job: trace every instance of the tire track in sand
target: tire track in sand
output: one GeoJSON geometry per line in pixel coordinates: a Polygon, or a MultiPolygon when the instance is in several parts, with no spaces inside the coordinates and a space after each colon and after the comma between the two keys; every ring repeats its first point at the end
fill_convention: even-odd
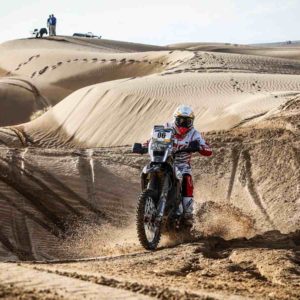
{"type": "Polygon", "coordinates": [[[60,221],[63,221],[56,216],[41,200],[38,193],[37,189],[28,189],[25,184],[24,188],[24,182],[20,181],[16,181],[11,175],[11,171],[9,167],[10,165],[9,161],[5,160],[1,158],[2,164],[0,164],[0,180],[6,184],[23,197],[45,217],[48,221],[48,222],[54,226],[56,234],[59,235],[65,231],[65,225],[60,221]],[[7,164],[7,168],[3,164],[3,162],[7,164]]]}
{"type": "MultiPolygon", "coordinates": [[[[13,237],[14,237],[15,245],[18,250],[25,259],[32,259],[34,258],[31,238],[26,221],[26,217],[23,213],[19,214],[19,212],[15,210],[11,210],[11,225],[13,237]]],[[[11,158],[11,170],[13,177],[18,178],[19,171],[16,167],[20,162],[20,156],[18,151],[8,151],[7,154],[9,154],[11,158]]],[[[24,200],[21,200],[21,202],[24,206],[24,200]]]]}
{"type": "Polygon", "coordinates": [[[1,192],[0,191],[0,196],[1,200],[4,200],[7,204],[26,216],[26,217],[30,219],[39,225],[48,232],[58,237],[59,235],[55,233],[55,230],[45,222],[44,222],[39,218],[31,212],[30,212],[22,207],[22,206],[15,203],[14,199],[12,199],[8,197],[1,192]]]}
{"type": "MultiPolygon", "coordinates": [[[[65,276],[56,272],[49,272],[35,268],[28,268],[24,266],[10,263],[0,263],[0,281],[2,286],[17,288],[21,289],[21,299],[83,299],[104,300],[108,299],[131,300],[135,299],[148,300],[153,298],[150,296],[143,295],[137,291],[133,291],[115,288],[111,285],[102,285],[92,281],[86,281],[81,279],[80,276],[65,276]],[[26,297],[27,293],[30,293],[30,297],[26,297]]],[[[14,297],[9,297],[9,299],[18,299],[14,297]]],[[[2,292],[0,289],[0,296],[2,292]]]]}
{"type": "Polygon", "coordinates": [[[228,187],[227,196],[227,200],[231,200],[230,199],[232,193],[234,182],[236,175],[238,164],[240,156],[240,149],[236,148],[233,148],[232,151],[232,169],[229,183],[228,187]]]}
{"type": "Polygon", "coordinates": [[[263,202],[256,188],[255,182],[254,182],[252,174],[252,166],[251,157],[249,151],[250,150],[244,150],[241,154],[244,160],[245,174],[244,174],[246,182],[246,185],[250,195],[254,202],[254,203],[259,209],[265,217],[268,222],[271,226],[271,228],[275,230],[276,228],[275,224],[274,223],[270,217],[266,209],[263,204],[263,202]]]}
{"type": "Polygon", "coordinates": [[[145,296],[153,297],[157,299],[222,299],[220,298],[209,298],[206,293],[204,294],[193,293],[193,292],[182,291],[166,288],[155,285],[146,285],[142,283],[135,281],[130,281],[118,279],[106,276],[102,274],[96,275],[86,274],[82,272],[55,269],[53,270],[45,268],[39,267],[33,267],[33,269],[42,272],[59,275],[63,277],[72,278],[78,279],[82,281],[89,282],[99,285],[118,289],[122,291],[128,291],[132,292],[136,295],[137,299],[144,299],[144,295],[145,296]]]}

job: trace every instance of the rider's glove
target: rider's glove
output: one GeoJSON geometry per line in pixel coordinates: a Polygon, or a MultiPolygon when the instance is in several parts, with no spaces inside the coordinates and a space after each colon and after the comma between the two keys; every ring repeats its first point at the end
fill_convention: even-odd
{"type": "Polygon", "coordinates": [[[202,145],[201,144],[200,149],[199,153],[204,156],[211,156],[212,154],[212,150],[210,146],[208,146],[210,145],[206,143],[205,145],[202,145]]]}
{"type": "Polygon", "coordinates": [[[190,142],[188,148],[192,149],[191,150],[191,152],[196,152],[200,151],[201,147],[200,149],[200,144],[198,140],[193,140],[195,141],[190,142]]]}

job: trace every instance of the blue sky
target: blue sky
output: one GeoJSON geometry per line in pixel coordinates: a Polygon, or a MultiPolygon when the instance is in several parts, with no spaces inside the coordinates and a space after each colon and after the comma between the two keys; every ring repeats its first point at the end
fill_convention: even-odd
{"type": "Polygon", "coordinates": [[[180,42],[220,42],[243,43],[253,43],[292,40],[300,40],[300,0],[153,0],[149,1],[141,0],[49,0],[1,0],[0,21],[0,42],[13,39],[28,37],[31,30],[35,28],[45,27],[48,14],[54,13],[58,19],[57,28],[57,34],[66,35],[71,35],[75,32],[91,32],[103,36],[103,38],[162,45],[180,42]]]}

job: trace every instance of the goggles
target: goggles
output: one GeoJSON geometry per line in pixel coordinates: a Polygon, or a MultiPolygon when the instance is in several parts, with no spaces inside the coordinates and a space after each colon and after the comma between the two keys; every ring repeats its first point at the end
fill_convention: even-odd
{"type": "Polygon", "coordinates": [[[188,117],[176,117],[175,120],[175,125],[179,127],[190,128],[193,124],[193,119],[188,117]]]}

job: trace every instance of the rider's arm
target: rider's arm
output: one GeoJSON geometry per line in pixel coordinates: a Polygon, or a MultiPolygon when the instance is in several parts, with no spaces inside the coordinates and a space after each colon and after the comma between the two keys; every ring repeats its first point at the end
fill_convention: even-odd
{"type": "Polygon", "coordinates": [[[205,145],[201,145],[201,149],[200,149],[199,153],[204,156],[211,156],[212,154],[212,150],[209,144],[205,143],[205,145]]]}
{"type": "Polygon", "coordinates": [[[197,140],[199,142],[200,146],[200,148],[199,153],[204,156],[211,156],[212,154],[212,150],[210,146],[204,139],[200,133],[201,132],[199,132],[195,130],[195,132],[192,140],[194,141],[197,140]]]}

